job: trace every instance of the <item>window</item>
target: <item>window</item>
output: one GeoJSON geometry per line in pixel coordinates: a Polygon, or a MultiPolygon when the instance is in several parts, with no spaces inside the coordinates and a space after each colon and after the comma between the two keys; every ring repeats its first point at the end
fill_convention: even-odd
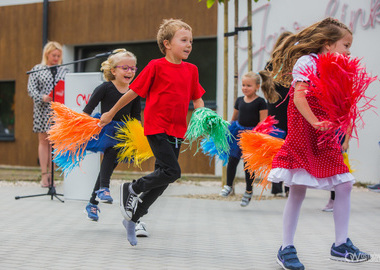
{"type": "MultiPolygon", "coordinates": [[[[216,107],[216,50],[217,43],[216,38],[200,38],[194,40],[192,51],[187,61],[196,65],[199,70],[199,77],[200,83],[206,91],[206,92],[203,98],[207,107],[212,108],[216,107]]],[[[138,70],[136,76],[147,65],[150,60],[163,57],[156,42],[143,42],[141,43],[134,43],[90,46],[79,46],[75,48],[75,59],[78,60],[87,58],[119,48],[124,48],[136,54],[138,70]]],[[[101,57],[91,60],[78,63],[75,67],[75,72],[96,72],[100,71],[101,63],[106,60],[106,57],[101,57]]]]}
{"type": "Polygon", "coordinates": [[[15,116],[14,112],[15,82],[13,81],[0,81],[0,141],[14,141],[14,134],[15,116]]]}

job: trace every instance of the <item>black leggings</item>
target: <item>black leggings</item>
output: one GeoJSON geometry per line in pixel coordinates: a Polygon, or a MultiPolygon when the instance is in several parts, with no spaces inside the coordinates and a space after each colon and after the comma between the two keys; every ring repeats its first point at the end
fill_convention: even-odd
{"type": "Polygon", "coordinates": [[[90,199],[90,203],[97,205],[98,205],[98,201],[96,201],[96,194],[95,192],[99,190],[101,188],[109,188],[111,175],[118,164],[117,161],[117,155],[118,151],[112,147],[108,148],[104,151],[104,153],[103,158],[100,169],[93,191],[90,199]]]}
{"type": "MultiPolygon", "coordinates": [[[[227,185],[231,187],[232,187],[235,177],[238,164],[239,164],[240,160],[239,158],[231,157],[230,155],[227,167],[227,185]]],[[[251,179],[249,172],[245,168],[245,173],[246,187],[246,191],[252,192],[252,186],[254,174],[251,179]]]]}

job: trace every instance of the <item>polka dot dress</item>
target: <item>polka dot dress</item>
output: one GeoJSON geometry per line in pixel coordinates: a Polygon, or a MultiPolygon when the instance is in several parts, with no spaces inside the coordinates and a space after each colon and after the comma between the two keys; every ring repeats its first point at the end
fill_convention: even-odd
{"type": "MultiPolygon", "coordinates": [[[[55,78],[55,82],[53,82],[53,76],[49,69],[44,70],[36,72],[30,74],[28,82],[28,92],[29,96],[33,99],[34,103],[33,112],[33,132],[41,133],[46,132],[49,128],[49,119],[51,110],[49,102],[45,102],[41,99],[43,95],[49,95],[53,88],[59,80],[64,80],[65,76],[68,71],[69,70],[63,67],[57,67],[57,73],[55,78]]],[[[36,70],[45,68],[46,66],[41,65],[37,65],[31,70],[36,70]]]]}
{"type": "MultiPolygon", "coordinates": [[[[341,148],[337,140],[327,140],[321,143],[317,139],[323,132],[316,129],[303,117],[295,106],[293,101],[294,93],[294,87],[290,90],[288,110],[288,134],[284,143],[280,150],[275,157],[273,161],[272,168],[281,168],[292,169],[303,168],[310,174],[318,178],[323,178],[332,176],[337,174],[348,173],[349,171],[343,161],[343,157],[341,153],[341,148]]],[[[319,120],[320,119],[327,117],[320,107],[315,97],[311,96],[307,96],[307,100],[313,112],[319,120]]]]}
{"type": "MultiPolygon", "coordinates": [[[[289,186],[294,185],[305,185],[309,187],[330,190],[335,186],[341,183],[350,181],[354,182],[354,177],[349,172],[348,168],[344,163],[340,145],[337,139],[329,138],[321,142],[317,139],[324,133],[316,129],[303,117],[294,104],[294,87],[291,87],[289,94],[289,102],[287,111],[288,123],[288,133],[283,145],[275,157],[272,164],[272,169],[268,177],[268,181],[277,182],[284,181],[285,185],[289,186]]],[[[314,54],[301,57],[294,66],[293,73],[293,86],[296,81],[308,81],[308,79],[297,73],[306,66],[315,66],[315,60],[318,56],[314,54]]],[[[313,113],[319,120],[328,119],[327,115],[322,109],[318,102],[317,98],[313,96],[309,92],[306,96],[307,101],[313,113]]]]}

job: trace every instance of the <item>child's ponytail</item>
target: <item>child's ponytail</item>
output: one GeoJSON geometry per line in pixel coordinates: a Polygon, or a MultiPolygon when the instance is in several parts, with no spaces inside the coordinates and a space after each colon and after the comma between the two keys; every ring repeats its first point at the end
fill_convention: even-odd
{"type": "Polygon", "coordinates": [[[275,86],[273,78],[272,78],[270,73],[266,70],[262,70],[257,73],[260,75],[262,83],[261,84],[261,89],[266,99],[269,103],[274,103],[278,101],[280,97],[280,96],[275,89],[275,86]]]}

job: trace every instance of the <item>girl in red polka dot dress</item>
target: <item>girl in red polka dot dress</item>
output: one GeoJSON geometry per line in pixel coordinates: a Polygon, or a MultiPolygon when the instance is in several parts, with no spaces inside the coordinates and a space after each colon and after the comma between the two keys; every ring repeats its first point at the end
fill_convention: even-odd
{"type": "Polygon", "coordinates": [[[302,203],[305,197],[307,187],[330,190],[335,190],[336,195],[334,206],[335,242],[331,248],[331,259],[342,261],[353,262],[365,261],[370,259],[370,255],[360,251],[352,243],[348,237],[348,229],[350,206],[350,193],[355,180],[344,163],[339,143],[335,140],[327,140],[320,143],[317,138],[330,127],[330,122],[322,119],[330,119],[321,108],[316,97],[308,94],[309,79],[299,73],[311,66],[316,71],[316,61],[321,54],[330,53],[350,54],[349,50],[353,40],[352,33],[343,23],[331,18],[327,18],[306,28],[297,34],[291,35],[275,50],[272,62],[273,68],[273,74],[277,74],[276,80],[285,85],[290,85],[288,112],[288,134],[282,147],[273,160],[272,169],[267,180],[275,183],[283,181],[285,185],[290,187],[290,191],[283,215],[283,243],[278,252],[277,261],[284,269],[304,269],[303,264],[299,261],[293,242],[302,203]]]}

